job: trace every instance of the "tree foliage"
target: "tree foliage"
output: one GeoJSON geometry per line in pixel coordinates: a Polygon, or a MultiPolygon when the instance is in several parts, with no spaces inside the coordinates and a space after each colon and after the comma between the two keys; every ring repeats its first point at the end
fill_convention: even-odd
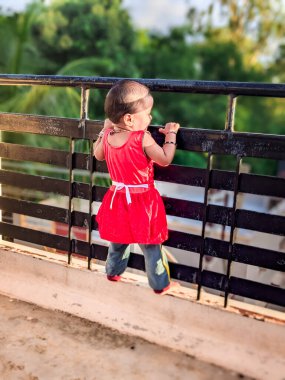
{"type": "MultiPolygon", "coordinates": [[[[50,6],[45,6],[33,28],[33,33],[36,37],[35,41],[38,47],[49,60],[57,65],[56,72],[64,66],[76,60],[90,57],[98,59],[96,64],[89,68],[93,70],[97,68],[97,75],[109,75],[116,72],[123,76],[135,74],[135,68],[132,63],[132,60],[127,58],[134,54],[134,47],[135,33],[131,23],[130,17],[126,10],[121,6],[121,0],[54,0],[50,6]]],[[[73,75],[81,75],[80,66],[73,67],[73,75]]],[[[45,71],[54,73],[54,68],[52,65],[50,72],[48,67],[45,71]]]]}
{"type": "MultiPolygon", "coordinates": [[[[212,0],[202,9],[190,1],[186,24],[171,29],[164,34],[135,28],[130,16],[120,0],[53,0],[46,6],[41,0],[35,0],[22,13],[0,12],[0,43],[1,47],[0,70],[4,73],[21,73],[99,76],[131,77],[256,82],[285,82],[285,51],[283,39],[285,30],[283,1],[279,0],[212,0]]],[[[153,118],[155,124],[162,124],[170,120],[176,120],[184,127],[224,129],[227,99],[223,96],[188,94],[155,93],[155,106],[153,118]]],[[[75,89],[40,87],[2,87],[0,93],[0,111],[47,114],[60,116],[79,117],[80,103],[80,92],[75,89]]],[[[284,121],[284,101],[280,99],[269,99],[240,97],[237,103],[235,128],[239,131],[285,134],[284,121]]],[[[90,118],[103,118],[103,92],[91,91],[90,118]]],[[[178,153],[175,162],[205,166],[205,160],[202,155],[178,153]]],[[[271,173],[275,171],[274,162],[268,162],[266,171],[271,173]]],[[[259,171],[258,163],[253,163],[253,168],[259,171]]],[[[219,161],[222,168],[227,159],[219,161]]]]}

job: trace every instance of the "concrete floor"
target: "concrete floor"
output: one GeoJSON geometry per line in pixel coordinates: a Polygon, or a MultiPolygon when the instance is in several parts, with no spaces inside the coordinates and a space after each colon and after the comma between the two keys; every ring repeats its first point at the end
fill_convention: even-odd
{"type": "Polygon", "coordinates": [[[151,380],[158,380],[161,376],[163,380],[177,380],[181,379],[202,380],[217,380],[250,379],[241,374],[235,373],[197,360],[183,353],[174,351],[148,342],[136,337],[125,335],[100,325],[62,312],[46,310],[34,305],[19,301],[0,295],[0,380],[7,380],[132,380],[146,379],[151,380]]]}

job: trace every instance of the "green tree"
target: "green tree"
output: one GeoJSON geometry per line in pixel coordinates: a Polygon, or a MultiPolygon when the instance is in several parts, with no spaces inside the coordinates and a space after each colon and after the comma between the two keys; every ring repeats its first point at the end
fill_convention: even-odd
{"type": "Polygon", "coordinates": [[[274,48],[276,49],[283,38],[285,29],[284,20],[285,11],[283,0],[254,0],[250,1],[242,0],[212,0],[206,8],[202,11],[194,6],[189,8],[188,15],[188,33],[195,36],[199,35],[209,40],[230,41],[241,48],[245,62],[248,66],[255,65],[259,66],[264,64],[264,59],[272,57],[272,53],[274,48]]]}
{"type": "MultiPolygon", "coordinates": [[[[55,0],[49,5],[44,6],[40,0],[34,0],[23,13],[5,14],[0,15],[0,21],[2,37],[0,43],[5,54],[0,57],[1,72],[6,73],[27,73],[44,74],[100,76],[134,76],[136,69],[131,60],[135,35],[128,13],[123,8],[120,0],[97,1],[55,0]]],[[[34,113],[60,116],[79,117],[80,107],[80,92],[73,88],[55,88],[44,86],[36,87],[5,87],[0,96],[0,110],[7,112],[34,113]]],[[[96,91],[92,91],[91,100],[90,117],[103,118],[103,103],[102,96],[96,91]]]]}
{"type": "Polygon", "coordinates": [[[0,69],[2,73],[13,73],[13,74],[34,72],[32,73],[39,73],[46,63],[38,50],[33,43],[31,33],[32,26],[41,11],[42,7],[41,2],[35,2],[33,5],[29,5],[23,13],[0,13],[0,42],[1,46],[0,69]]]}
{"type": "MultiPolygon", "coordinates": [[[[50,5],[46,6],[35,24],[33,32],[38,49],[51,61],[57,63],[57,70],[75,60],[90,57],[103,60],[104,64],[100,65],[99,70],[94,75],[106,76],[112,74],[119,76],[132,76],[137,74],[133,61],[135,35],[129,14],[122,6],[122,0],[53,0],[50,5]]],[[[72,68],[74,75],[81,75],[80,66],[72,68]]],[[[54,73],[54,69],[52,66],[50,70],[47,66],[46,73],[54,73]]]]}
{"type": "MultiPolygon", "coordinates": [[[[250,81],[261,82],[284,81],[285,54],[282,46],[284,9],[281,0],[266,1],[225,0],[211,1],[208,7],[201,11],[201,7],[191,6],[188,13],[188,21],[181,27],[172,28],[167,34],[152,33],[134,28],[128,13],[123,7],[121,0],[54,0],[48,5],[43,5],[40,0],[36,0],[21,14],[0,14],[0,45],[2,53],[0,60],[0,68],[2,72],[45,74],[109,76],[230,81],[250,81]]],[[[188,94],[173,94],[166,92],[161,94],[155,93],[154,124],[162,124],[170,120],[177,120],[184,127],[224,129],[227,99],[223,96],[188,94]]],[[[80,108],[80,94],[78,89],[72,89],[41,87],[4,87],[0,93],[0,111],[47,114],[61,116],[78,117],[80,108]]],[[[284,123],[283,102],[277,99],[270,99],[239,97],[236,112],[236,130],[270,133],[284,133],[284,123]]],[[[103,118],[103,98],[105,93],[94,90],[91,93],[90,110],[89,114],[91,118],[103,118]]],[[[198,166],[204,166],[204,159],[201,155],[196,157],[179,152],[176,158],[177,162],[191,164],[194,158],[198,166]]]]}
{"type": "MultiPolygon", "coordinates": [[[[220,0],[210,2],[209,6],[202,10],[192,3],[188,13],[188,21],[182,27],[173,29],[166,35],[149,35],[149,42],[142,51],[140,58],[147,50],[147,56],[139,66],[144,76],[183,79],[194,79],[222,81],[263,82],[272,82],[273,78],[271,66],[278,47],[284,34],[284,11],[281,0],[267,1],[220,0]]],[[[191,94],[167,94],[156,95],[156,120],[166,122],[169,118],[177,120],[185,127],[224,129],[227,101],[225,96],[210,96],[191,94]]],[[[239,97],[237,105],[235,127],[237,131],[268,133],[285,133],[281,123],[282,117],[280,101],[273,99],[245,97],[239,97]]],[[[266,171],[273,174],[276,162],[261,163],[257,161],[253,165],[255,170],[260,171],[260,166],[267,167],[266,171]]],[[[185,154],[180,153],[178,161],[183,162],[190,162],[185,154]]],[[[228,157],[220,161],[220,167],[227,167],[228,157]]],[[[279,68],[275,68],[276,76],[279,68]]]]}
{"type": "MultiPolygon", "coordinates": [[[[2,73],[25,73],[63,75],[74,76],[78,75],[95,76],[133,76],[137,73],[132,60],[132,56],[135,34],[128,13],[123,8],[120,0],[89,1],[53,1],[51,5],[44,6],[41,1],[35,0],[24,12],[0,15],[1,36],[0,45],[5,53],[1,57],[0,64],[2,73]]],[[[0,111],[74,117],[79,117],[80,109],[80,90],[72,88],[56,88],[45,86],[23,87],[11,87],[1,88],[0,103],[0,111]]],[[[67,140],[48,137],[44,139],[40,136],[14,133],[6,133],[2,135],[5,141],[38,146],[43,146],[63,149],[67,149],[67,140]]],[[[98,91],[92,90],[90,116],[103,119],[103,100],[98,91]]]]}

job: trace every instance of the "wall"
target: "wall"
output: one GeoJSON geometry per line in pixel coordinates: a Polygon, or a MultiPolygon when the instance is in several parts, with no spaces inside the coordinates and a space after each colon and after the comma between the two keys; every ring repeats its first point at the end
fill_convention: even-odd
{"type": "Polygon", "coordinates": [[[67,266],[65,256],[52,254],[10,243],[3,242],[0,247],[0,293],[47,308],[61,310],[105,325],[129,334],[140,336],[152,342],[185,352],[202,360],[260,379],[284,379],[285,367],[285,317],[283,313],[240,303],[236,301],[231,301],[230,307],[225,310],[222,306],[222,298],[204,293],[202,302],[195,301],[195,291],[182,286],[169,295],[161,296],[155,295],[147,285],[145,277],[127,272],[121,283],[111,283],[106,280],[103,266],[92,264],[92,271],[86,270],[86,263],[81,260],[73,260],[72,266],[67,266]]]}

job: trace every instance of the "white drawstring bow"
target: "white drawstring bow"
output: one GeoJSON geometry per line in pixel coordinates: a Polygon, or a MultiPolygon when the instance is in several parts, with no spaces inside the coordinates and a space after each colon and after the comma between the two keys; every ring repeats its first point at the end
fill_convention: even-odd
{"type": "Polygon", "coordinates": [[[126,194],[127,204],[133,203],[131,201],[131,197],[130,193],[129,188],[148,188],[148,184],[129,185],[124,184],[124,183],[113,181],[112,180],[112,185],[116,186],[115,187],[115,190],[111,200],[110,209],[112,209],[113,201],[117,191],[122,189],[125,188],[126,194]]]}

